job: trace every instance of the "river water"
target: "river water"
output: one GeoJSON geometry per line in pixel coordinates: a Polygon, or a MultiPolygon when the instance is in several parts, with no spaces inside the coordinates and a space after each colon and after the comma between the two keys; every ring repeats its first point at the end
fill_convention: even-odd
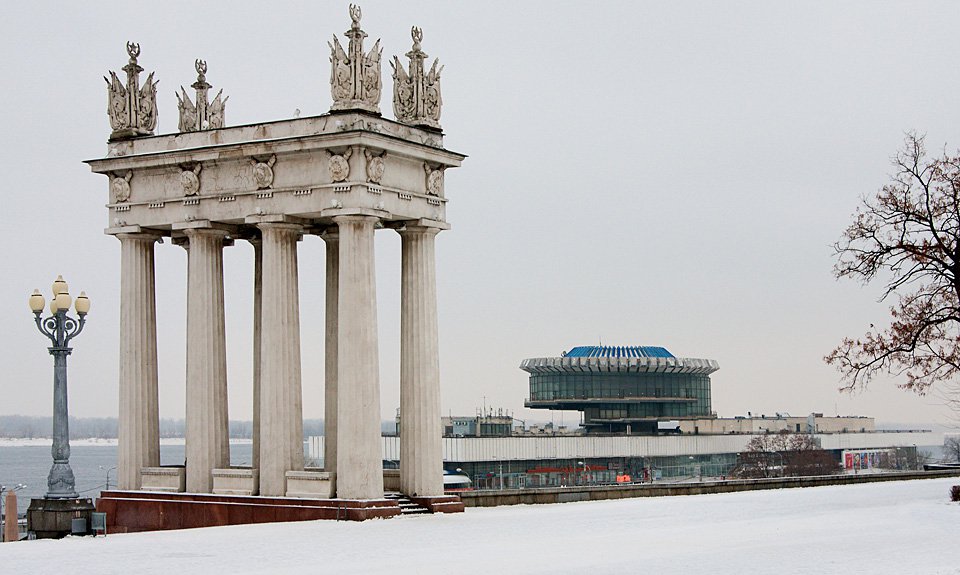
{"type": "MultiPolygon", "coordinates": [[[[24,483],[27,487],[17,492],[19,512],[25,513],[32,497],[42,497],[47,490],[46,478],[52,464],[51,446],[45,445],[12,446],[0,446],[0,484],[9,487],[24,483]]],[[[70,464],[75,476],[76,488],[80,496],[95,498],[105,488],[108,476],[112,487],[116,488],[117,445],[71,445],[70,464]]],[[[184,460],[184,444],[160,445],[161,465],[183,464],[184,460]]],[[[249,465],[251,461],[252,445],[248,443],[231,443],[231,465],[249,465]]]]}

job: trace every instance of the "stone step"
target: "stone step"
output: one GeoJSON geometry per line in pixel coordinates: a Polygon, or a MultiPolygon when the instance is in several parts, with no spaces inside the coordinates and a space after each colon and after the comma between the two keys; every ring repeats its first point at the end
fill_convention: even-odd
{"type": "Polygon", "coordinates": [[[429,509],[413,502],[403,494],[398,492],[385,492],[384,496],[385,498],[397,501],[401,511],[401,515],[426,514],[431,513],[429,509]]]}

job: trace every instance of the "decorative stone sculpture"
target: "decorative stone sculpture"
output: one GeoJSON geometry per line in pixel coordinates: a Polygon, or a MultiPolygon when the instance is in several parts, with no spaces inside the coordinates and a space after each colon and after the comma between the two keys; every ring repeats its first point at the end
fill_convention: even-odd
{"type": "Polygon", "coordinates": [[[191,132],[212,129],[218,129],[224,126],[225,103],[230,97],[222,98],[222,88],[218,93],[212,103],[208,102],[208,92],[213,86],[206,81],[205,74],[207,70],[207,65],[205,61],[198,59],[195,62],[195,68],[198,74],[197,81],[191,85],[196,91],[196,105],[192,101],[181,85],[181,93],[176,94],[178,100],[179,116],[179,131],[184,132],[191,132]]]}
{"type": "Polygon", "coordinates": [[[352,154],[352,149],[348,148],[342,155],[334,154],[330,154],[328,167],[331,181],[335,183],[344,181],[349,177],[350,171],[350,167],[348,161],[352,154]]]}
{"type": "Polygon", "coordinates": [[[385,170],[385,164],[383,158],[385,151],[378,155],[374,155],[368,150],[364,150],[364,154],[367,161],[366,167],[367,181],[373,183],[380,184],[385,170]]]}
{"type": "Polygon", "coordinates": [[[440,75],[444,66],[437,67],[439,62],[436,58],[428,73],[424,73],[424,63],[428,55],[421,50],[422,32],[421,28],[413,27],[411,31],[414,46],[406,55],[410,61],[409,72],[403,68],[398,58],[394,55],[391,65],[393,69],[394,87],[393,107],[396,118],[399,122],[416,126],[424,126],[439,129],[442,101],[440,87],[440,75]]]}
{"type": "Polygon", "coordinates": [[[140,53],[139,44],[128,42],[126,46],[129,57],[129,63],[121,69],[127,73],[126,83],[121,82],[113,71],[109,72],[111,78],[104,77],[108,88],[108,114],[112,128],[111,139],[125,138],[148,135],[152,135],[157,123],[156,88],[158,81],[153,80],[154,72],[150,73],[143,87],[139,87],[139,75],[144,69],[138,65],[137,59],[140,53]]]}
{"type": "Polygon", "coordinates": [[[351,3],[349,11],[352,22],[350,30],[343,34],[350,40],[346,52],[335,35],[332,44],[328,43],[331,50],[331,73],[330,80],[333,103],[330,110],[363,110],[379,114],[379,103],[381,95],[381,51],[379,38],[369,53],[363,54],[363,39],[368,36],[360,27],[361,9],[351,3]]]}

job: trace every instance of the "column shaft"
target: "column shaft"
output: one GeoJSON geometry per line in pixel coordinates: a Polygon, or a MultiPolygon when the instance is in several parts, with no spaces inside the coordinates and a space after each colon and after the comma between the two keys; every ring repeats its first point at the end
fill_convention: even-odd
{"type": "Polygon", "coordinates": [[[402,492],[410,496],[426,497],[443,495],[440,389],[434,241],[439,229],[416,226],[408,226],[399,232],[402,238],[401,293],[400,450],[400,475],[402,492]]]}
{"type": "Polygon", "coordinates": [[[260,429],[260,394],[261,372],[262,311],[262,239],[258,237],[249,240],[254,249],[254,280],[253,323],[253,346],[252,350],[253,362],[252,382],[253,386],[252,456],[251,465],[253,469],[259,469],[260,429]]]}
{"type": "Polygon", "coordinates": [[[303,470],[303,447],[301,373],[297,247],[301,226],[278,223],[259,224],[263,239],[262,317],[260,407],[262,441],[260,445],[260,494],[266,496],[284,496],[286,491],[285,473],[289,470],[303,470]]]}
{"type": "Polygon", "coordinates": [[[339,284],[337,377],[337,497],[347,499],[377,499],[383,497],[383,484],[380,430],[379,370],[374,251],[374,227],[377,217],[359,216],[339,216],[334,219],[339,229],[339,284]]]}
{"type": "Polygon", "coordinates": [[[229,447],[225,339],[223,266],[223,243],[227,232],[214,229],[188,229],[188,281],[186,379],[186,488],[188,492],[207,493],[212,491],[212,469],[229,467],[229,447]]]}
{"type": "Polygon", "coordinates": [[[334,232],[325,232],[322,237],[326,245],[325,326],[325,409],[324,432],[324,471],[336,473],[337,451],[337,426],[338,404],[337,393],[338,363],[337,359],[338,347],[339,241],[338,235],[334,232]]]}
{"type": "Polygon", "coordinates": [[[120,336],[118,451],[117,479],[119,489],[133,490],[141,488],[140,468],[160,466],[159,445],[158,370],[156,324],[154,246],[159,236],[148,234],[120,234],[121,250],[120,336]]]}

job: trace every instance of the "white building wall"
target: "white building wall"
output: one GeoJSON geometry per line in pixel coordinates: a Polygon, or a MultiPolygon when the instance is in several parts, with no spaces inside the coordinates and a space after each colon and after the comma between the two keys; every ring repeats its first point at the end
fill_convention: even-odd
{"type": "MultiPolygon", "coordinates": [[[[751,434],[731,435],[631,436],[612,436],[600,437],[578,436],[480,438],[443,438],[443,460],[461,462],[622,457],[656,457],[734,453],[741,452],[755,435],[751,434]]],[[[928,432],[877,432],[871,433],[816,434],[824,449],[857,449],[941,445],[944,433],[928,432]]],[[[385,460],[400,461],[399,437],[382,437],[382,453],[385,460]]],[[[323,455],[323,436],[313,436],[308,439],[309,458],[320,459],[323,455]]]]}

